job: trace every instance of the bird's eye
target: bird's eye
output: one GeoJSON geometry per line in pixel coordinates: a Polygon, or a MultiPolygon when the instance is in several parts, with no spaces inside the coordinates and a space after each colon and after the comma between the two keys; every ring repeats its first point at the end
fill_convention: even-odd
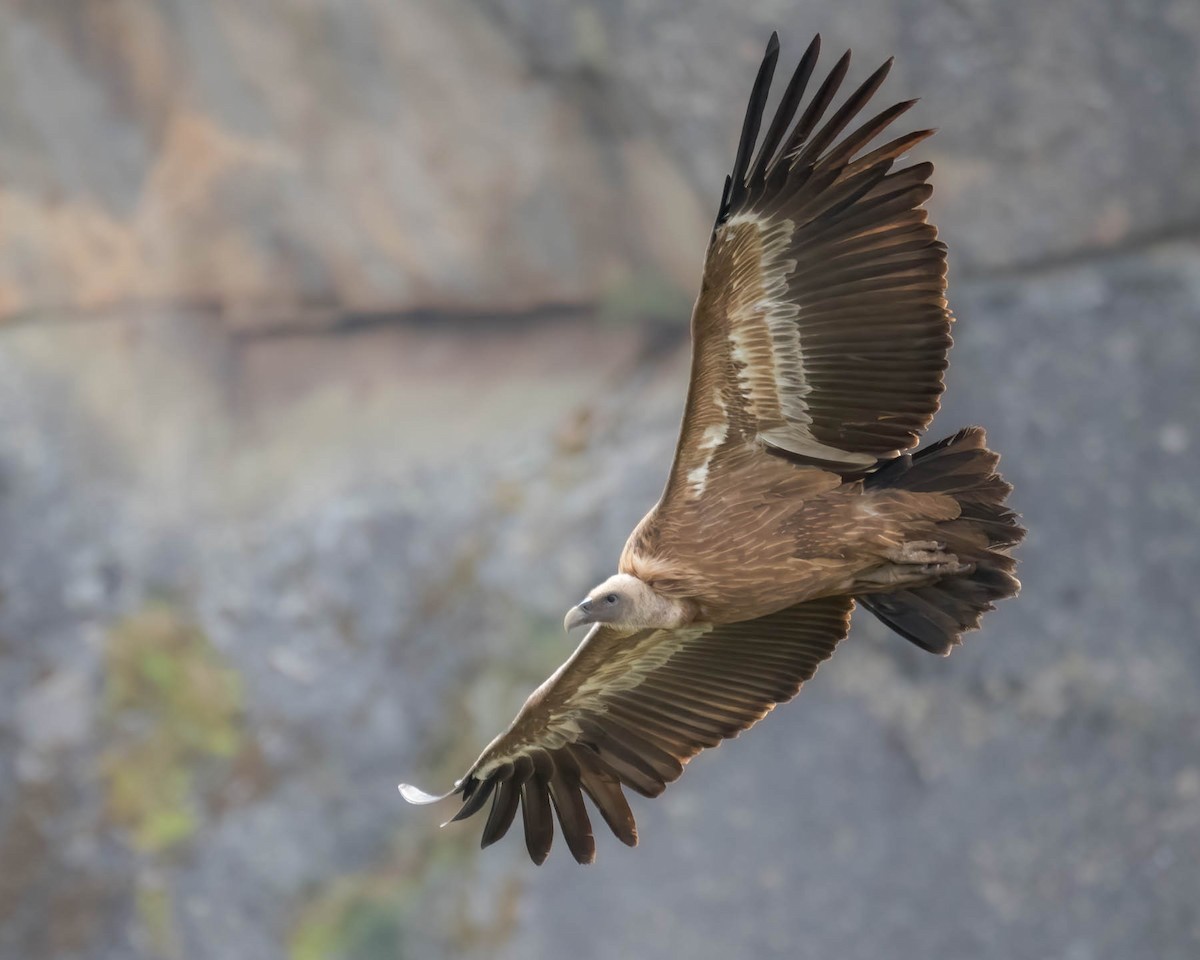
{"type": "Polygon", "coordinates": [[[617,596],[614,594],[609,594],[604,598],[606,603],[611,604],[617,602],[617,596]]]}

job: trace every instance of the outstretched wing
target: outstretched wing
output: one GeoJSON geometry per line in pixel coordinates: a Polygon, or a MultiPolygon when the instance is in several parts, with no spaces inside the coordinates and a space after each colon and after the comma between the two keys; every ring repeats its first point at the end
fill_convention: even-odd
{"type": "Polygon", "coordinates": [[[862,151],[915,101],[895,104],[842,136],[881,84],[892,63],[881,66],[826,120],[825,114],[848,70],[847,52],[800,111],[819,51],[819,37],[810,45],[781,98],[774,120],[759,143],[759,134],[779,46],[773,34],[754,86],[732,172],[726,183],[692,320],[693,358],[688,398],[676,456],[660,512],[718,491],[720,473],[772,449],[804,462],[842,471],[861,469],[914,445],[936,411],[942,389],[951,318],[945,304],[945,250],[921,205],[931,195],[929,162],[892,170],[896,159],[933,132],[926,130],[903,135],[866,154],[862,151]]]}
{"type": "MultiPolygon", "coordinates": [[[[807,602],[753,621],[723,626],[699,625],[673,631],[647,630],[623,637],[601,624],[594,627],[572,656],[528,700],[509,728],[490,744],[450,794],[462,794],[463,805],[453,820],[468,818],[492,800],[481,843],[485,848],[507,833],[521,807],[528,852],[536,864],[544,862],[553,841],[553,807],[572,855],[583,864],[595,859],[595,843],[583,797],[586,793],[616,836],[630,846],[637,844],[636,825],[621,787],[626,786],[647,797],[655,797],[682,773],[684,764],[699,751],[752,726],[778,703],[791,699],[846,635],[854,600],[845,596],[807,602]]],[[[413,803],[440,800],[404,785],[401,793],[413,803]]]]}

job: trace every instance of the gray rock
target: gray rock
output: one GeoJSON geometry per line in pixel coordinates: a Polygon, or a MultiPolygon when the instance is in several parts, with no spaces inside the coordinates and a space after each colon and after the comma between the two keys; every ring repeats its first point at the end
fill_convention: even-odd
{"type": "Polygon", "coordinates": [[[916,96],[923,102],[909,115],[916,126],[937,126],[940,132],[920,152],[936,164],[934,219],[951,245],[953,267],[972,275],[1032,267],[1041,262],[1194,230],[1200,218],[1200,174],[1194,159],[1200,146],[1200,15],[1190,0],[1155,0],[1150,4],[1081,0],[1049,5],[1032,0],[1004,4],[977,0],[951,4],[915,0],[885,5],[863,0],[832,4],[698,2],[561,4],[552,0],[487,0],[505,27],[523,44],[531,61],[552,77],[599,76],[610,96],[605,104],[635,127],[652,129],[688,173],[702,201],[715,208],[719,186],[731,163],[748,88],[771,30],[778,29],[784,42],[781,71],[790,69],[814,33],[821,32],[826,67],[846,48],[855,52],[851,83],[894,54],[894,73],[878,96],[891,102],[916,96]]]}
{"type": "Polygon", "coordinates": [[[1194,957],[1200,947],[1200,650],[1197,646],[1200,247],[1196,238],[1197,22],[1193,4],[903,4],[898,7],[699,4],[418,3],[394,18],[375,5],[31,5],[1,11],[0,178],[0,311],[12,318],[0,338],[0,958],[396,957],[628,956],[1194,957]],[[935,438],[973,421],[987,426],[1031,533],[1020,554],[1024,589],[947,661],[929,657],[860,615],[851,638],[801,695],[735,744],[702,755],[659,801],[633,801],[644,841],[635,852],[602,838],[597,866],[580,870],[560,848],[536,870],[515,836],[479,854],[477,823],[436,829],[444,811],[404,807],[396,781],[447,786],[572,646],[559,627],[564,606],[611,568],[626,534],[662,488],[682,405],[688,356],[669,287],[690,287],[748,79],[773,25],[794,53],[813,28],[868,63],[897,51],[895,95],[927,94],[917,121],[939,124],[937,217],[951,246],[957,343],[935,438]],[[169,635],[129,643],[129,623],[158,610],[169,635]],[[427,149],[448,158],[428,190],[413,187],[427,149]],[[394,223],[427,225],[427,243],[392,246],[394,223]],[[538,190],[485,189],[481,168],[538,190]]]}

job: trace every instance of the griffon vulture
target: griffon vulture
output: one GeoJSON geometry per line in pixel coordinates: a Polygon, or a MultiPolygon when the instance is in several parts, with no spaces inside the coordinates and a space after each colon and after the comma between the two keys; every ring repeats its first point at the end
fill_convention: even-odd
{"type": "MultiPolygon", "coordinates": [[[[848,52],[806,100],[818,55],[819,37],[809,46],[781,96],[774,118],[759,137],[780,44],[773,34],[753,88],[731,174],[726,180],[692,317],[692,367],[680,437],[664,493],[628,539],[615,573],[567,613],[566,626],[593,625],[573,655],[531,695],[511,725],[489,745],[448,795],[461,795],[460,821],[491,803],[481,839],[485,847],[507,833],[520,808],[529,855],[540,864],[551,850],[555,812],[568,848],[580,863],[594,860],[595,845],[584,794],[621,841],[637,844],[636,826],[622,788],[657,797],[696,753],[748,728],[798,691],[846,635],[856,600],[901,635],[930,652],[946,655],[998,600],[1019,592],[1010,550],[1025,534],[1004,501],[1012,488],[996,473],[997,458],[976,426],[910,454],[938,407],[951,339],[945,295],[946,251],[921,206],[931,194],[929,162],[896,167],[897,160],[933,132],[917,130],[866,150],[914,101],[896,104],[863,121],[860,114],[889,71],[889,60],[826,116],[848,70],[848,52]]],[[[404,784],[401,792],[411,803],[440,800],[404,784]]]]}

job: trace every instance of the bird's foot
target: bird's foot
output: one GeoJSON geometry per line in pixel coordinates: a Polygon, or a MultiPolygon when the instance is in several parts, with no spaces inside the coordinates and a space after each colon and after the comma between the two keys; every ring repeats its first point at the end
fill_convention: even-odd
{"type": "Polygon", "coordinates": [[[903,564],[935,565],[955,561],[954,555],[947,552],[944,543],[937,541],[908,541],[889,551],[885,556],[894,563],[903,564]]]}
{"type": "Polygon", "coordinates": [[[975,571],[975,564],[961,562],[951,555],[951,559],[946,562],[938,562],[918,565],[913,569],[923,576],[932,577],[941,577],[968,574],[975,571]]]}
{"type": "Polygon", "coordinates": [[[956,555],[947,551],[944,543],[936,541],[908,541],[889,551],[885,556],[889,562],[867,573],[862,579],[862,584],[867,587],[889,589],[907,586],[915,586],[948,576],[968,574],[974,571],[974,564],[961,562],[956,555]]]}

